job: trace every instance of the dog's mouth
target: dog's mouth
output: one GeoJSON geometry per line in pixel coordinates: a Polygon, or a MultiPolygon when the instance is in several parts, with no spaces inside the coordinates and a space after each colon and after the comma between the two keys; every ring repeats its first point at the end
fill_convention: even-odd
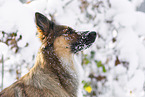
{"type": "Polygon", "coordinates": [[[77,42],[72,43],[71,48],[72,52],[76,53],[77,52],[83,50],[81,49],[86,49],[92,45],[92,44],[95,40],[97,35],[96,32],[92,31],[92,32],[85,31],[87,32],[82,33],[81,36],[83,36],[76,41],[77,42]]]}

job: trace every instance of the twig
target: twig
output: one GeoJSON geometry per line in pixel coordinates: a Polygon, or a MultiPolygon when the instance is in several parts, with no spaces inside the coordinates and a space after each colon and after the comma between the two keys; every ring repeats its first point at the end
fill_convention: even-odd
{"type": "Polygon", "coordinates": [[[81,52],[81,61],[82,59],[81,66],[85,65],[84,64],[84,54],[82,50],[81,52]]]}
{"type": "Polygon", "coordinates": [[[111,7],[111,5],[110,0],[107,0],[109,7],[110,9],[111,7]]]}
{"type": "Polygon", "coordinates": [[[63,9],[67,6],[73,1],[75,0],[71,0],[67,2],[63,7],[63,9]]]}
{"type": "Polygon", "coordinates": [[[1,88],[3,91],[3,86],[4,74],[4,63],[3,54],[2,56],[2,79],[1,88]]]}

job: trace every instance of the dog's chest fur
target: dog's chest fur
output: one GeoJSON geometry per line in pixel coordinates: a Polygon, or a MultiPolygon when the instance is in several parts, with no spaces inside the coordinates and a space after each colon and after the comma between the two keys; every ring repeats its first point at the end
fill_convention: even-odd
{"type": "MultiPolygon", "coordinates": [[[[73,96],[75,97],[77,93],[78,81],[78,75],[76,69],[74,65],[73,55],[71,54],[65,54],[68,53],[66,50],[61,56],[59,56],[60,52],[58,55],[57,51],[53,52],[50,50],[43,50],[38,54],[37,59],[39,59],[36,63],[34,67],[30,73],[32,72],[33,74],[29,76],[36,76],[32,83],[33,85],[34,83],[35,87],[42,88],[46,88],[52,90],[52,91],[57,91],[59,95],[60,92],[64,92],[64,90],[67,94],[71,94],[68,96],[73,96]],[[62,56],[63,54],[65,55],[63,56],[62,56]],[[54,84],[49,84],[52,83],[54,84]],[[34,70],[34,74],[33,72],[34,70]],[[59,87],[57,88],[55,87],[59,87]],[[56,90],[54,89],[56,88],[56,90]],[[41,64],[43,65],[40,65],[41,64]],[[35,72],[36,71],[38,72],[35,72]]],[[[29,78],[33,78],[35,77],[31,77],[29,78]]],[[[32,81],[31,79],[30,81],[32,81]]]]}

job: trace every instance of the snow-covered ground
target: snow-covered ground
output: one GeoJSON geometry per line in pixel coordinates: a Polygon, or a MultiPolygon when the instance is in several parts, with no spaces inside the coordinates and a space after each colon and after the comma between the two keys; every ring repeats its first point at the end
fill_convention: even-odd
{"type": "Polygon", "coordinates": [[[82,63],[82,59],[86,62],[82,66],[84,71],[84,75],[82,72],[82,78],[83,80],[82,87],[84,86],[84,82],[88,83],[92,89],[92,93],[87,93],[87,90],[82,90],[83,94],[87,96],[102,97],[145,97],[145,46],[145,13],[136,11],[137,7],[144,1],[142,0],[36,0],[29,3],[22,3],[18,0],[0,0],[0,64],[0,86],[2,89],[2,81],[3,79],[3,88],[7,87],[15,81],[20,77],[27,73],[34,63],[37,52],[40,46],[40,41],[36,35],[35,16],[35,12],[40,12],[46,15],[50,19],[54,19],[57,23],[69,26],[77,30],[83,31],[84,30],[91,30],[98,32],[98,38],[90,49],[85,50],[85,51],[78,54],[83,57],[79,57],[79,61],[77,63],[82,63]],[[9,41],[6,39],[9,39],[12,32],[18,34],[9,41]],[[4,65],[4,77],[2,78],[2,70],[4,65]],[[2,64],[2,55],[4,60],[3,65],[2,64]],[[13,41],[18,40],[16,45],[13,41]],[[90,77],[91,74],[94,77],[90,77]],[[20,39],[21,35],[23,37],[20,39]]]}

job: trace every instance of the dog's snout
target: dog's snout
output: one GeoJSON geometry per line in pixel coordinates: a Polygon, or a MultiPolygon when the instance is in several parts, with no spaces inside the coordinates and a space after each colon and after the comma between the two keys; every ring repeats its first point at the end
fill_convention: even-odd
{"type": "Polygon", "coordinates": [[[97,33],[94,31],[90,32],[87,36],[87,39],[86,44],[89,44],[94,42],[96,38],[97,33]]]}
{"type": "Polygon", "coordinates": [[[96,38],[96,34],[97,35],[95,31],[93,31],[89,33],[88,38],[91,39],[92,39],[96,38]]]}

